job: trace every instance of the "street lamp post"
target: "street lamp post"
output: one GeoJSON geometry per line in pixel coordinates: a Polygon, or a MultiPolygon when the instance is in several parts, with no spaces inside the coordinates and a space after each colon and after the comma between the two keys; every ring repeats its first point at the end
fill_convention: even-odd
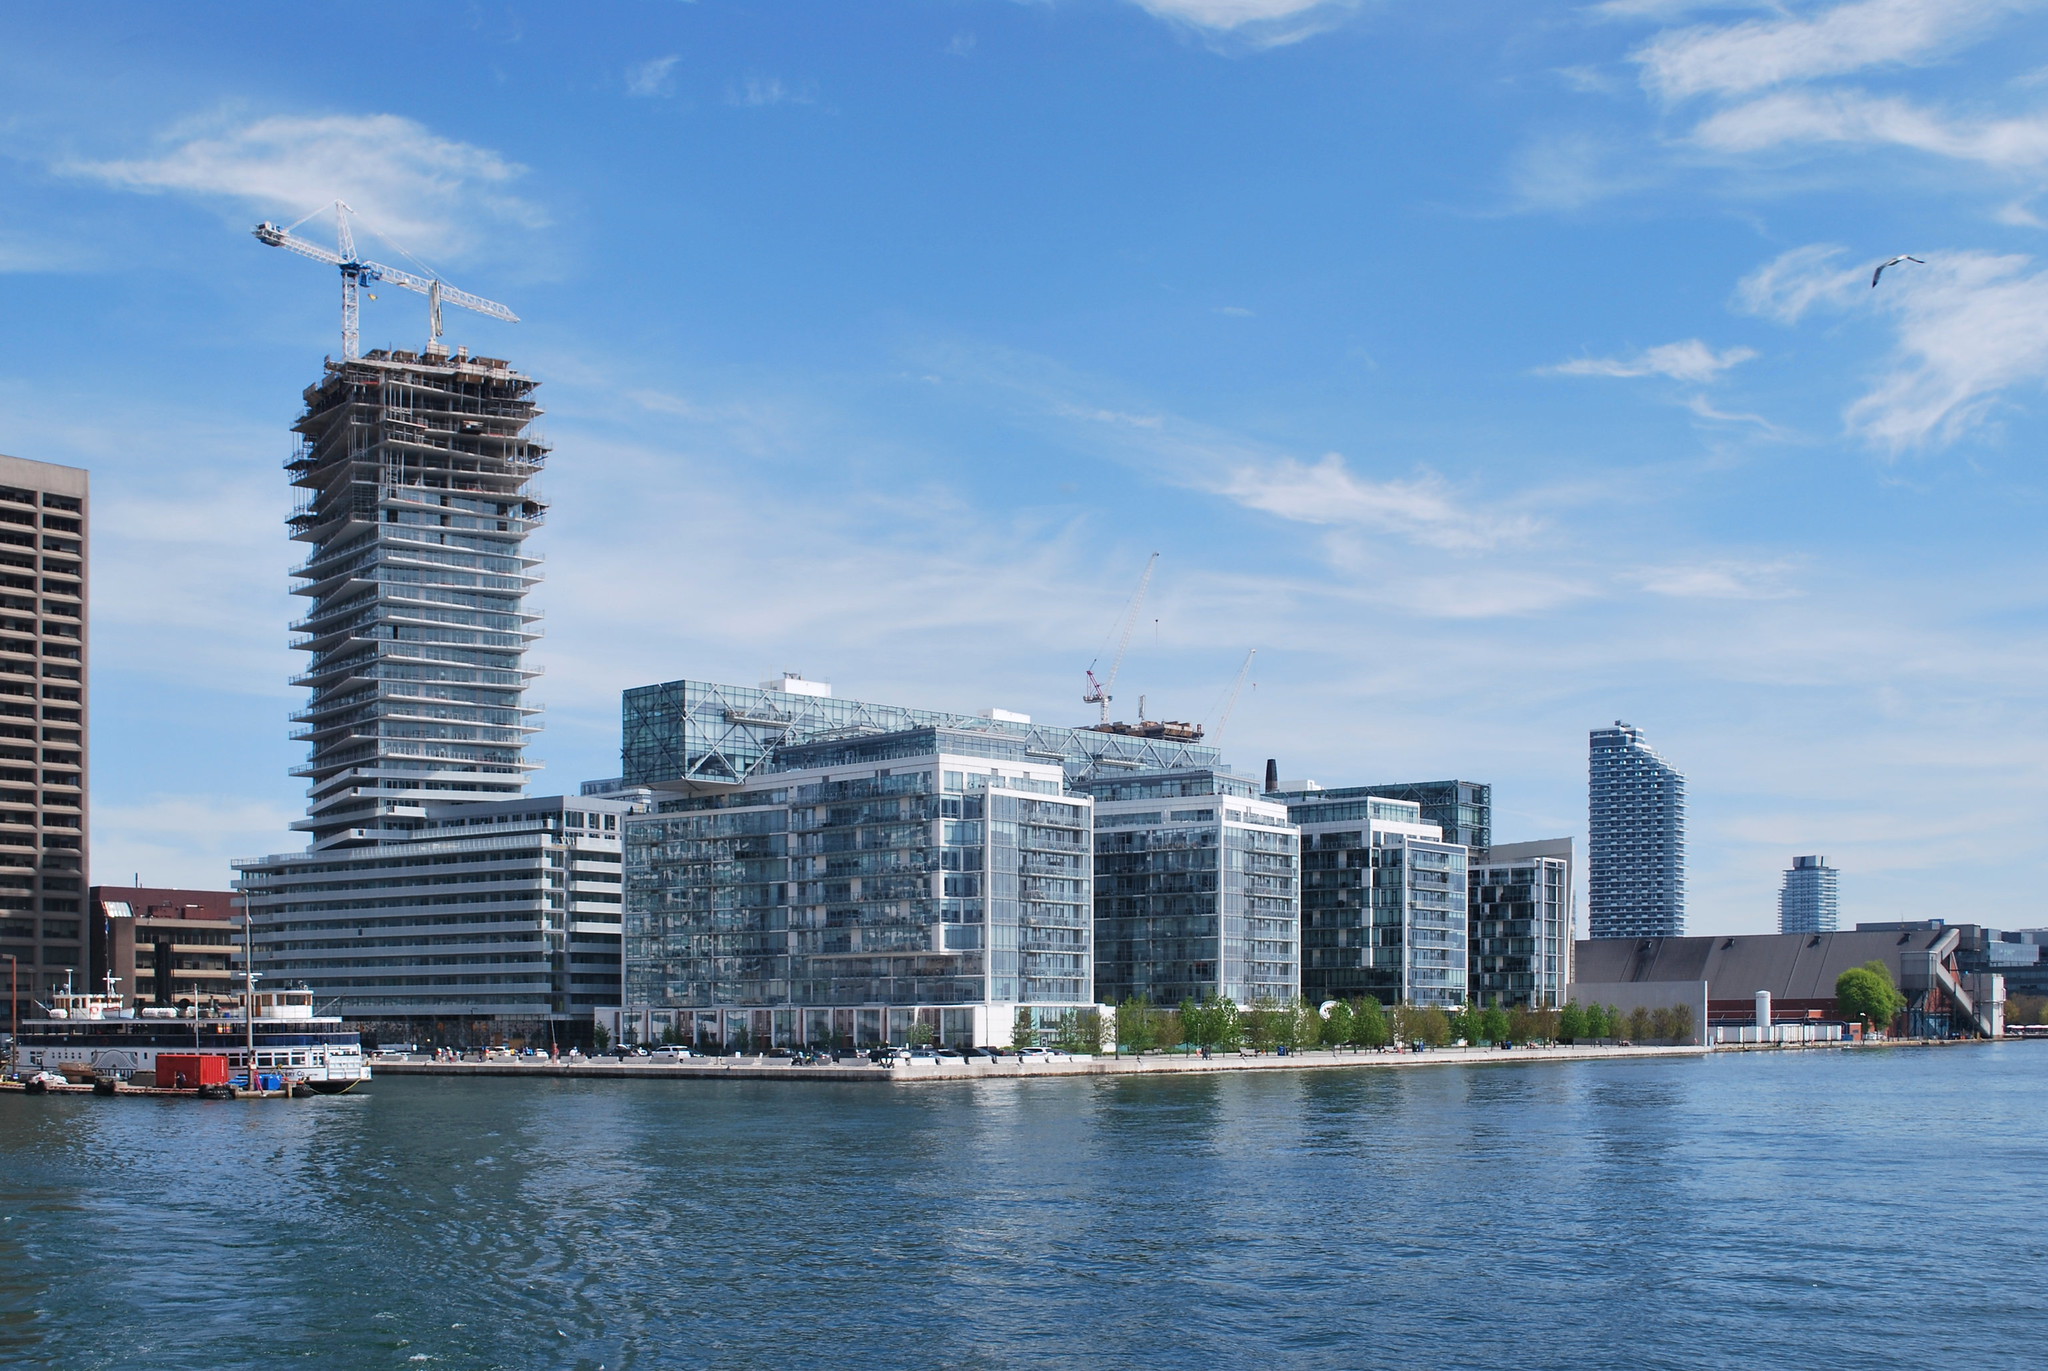
{"type": "Polygon", "coordinates": [[[10,962],[10,1034],[8,1056],[8,1075],[14,1074],[18,1060],[19,1004],[18,995],[18,957],[13,954],[0,954],[10,962]]]}

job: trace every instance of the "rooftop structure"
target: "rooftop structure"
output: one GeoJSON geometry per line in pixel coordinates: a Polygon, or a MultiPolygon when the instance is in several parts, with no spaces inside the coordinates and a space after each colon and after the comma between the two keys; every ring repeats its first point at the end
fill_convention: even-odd
{"type": "Polygon", "coordinates": [[[1590,733],[1588,865],[1589,877],[1589,932],[1592,939],[1682,936],[1685,926],[1685,778],[1645,741],[1639,730],[1618,720],[1614,727],[1590,733]]]}
{"type": "Polygon", "coordinates": [[[789,675],[757,688],[682,680],[627,690],[623,698],[622,784],[672,789],[730,787],[749,781],[771,766],[780,748],[933,727],[984,737],[989,747],[1060,765],[1068,781],[1080,781],[1101,772],[1219,767],[1218,751],[1178,737],[1034,724],[1026,717],[995,708],[975,716],[833,698],[830,685],[789,675]]]}
{"type": "Polygon", "coordinates": [[[1275,792],[1274,797],[1290,803],[1311,800],[1323,804],[1374,797],[1417,803],[1422,821],[1437,826],[1444,841],[1479,850],[1491,844],[1491,785],[1459,780],[1425,781],[1325,788],[1307,782],[1302,788],[1275,792]]]}

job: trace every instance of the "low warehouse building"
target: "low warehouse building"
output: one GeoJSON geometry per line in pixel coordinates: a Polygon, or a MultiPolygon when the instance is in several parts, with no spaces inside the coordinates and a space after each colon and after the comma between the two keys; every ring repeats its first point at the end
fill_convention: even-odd
{"type": "Polygon", "coordinates": [[[1688,999],[1692,987],[1704,982],[1708,1026],[1754,1023],[1758,992],[1768,992],[1775,1021],[1829,1020],[1842,1017],[1835,1000],[1835,981],[1845,971],[1874,961],[1883,963],[1909,1003],[1893,1030],[1914,1037],[2002,1036],[2004,985],[1999,975],[1963,972],[1958,967],[1959,934],[1955,928],[1914,928],[1904,930],[1693,937],[1590,939],[1575,943],[1573,1000],[1604,1003],[1643,996],[1652,985],[1670,984],[1672,992],[1688,999]]]}

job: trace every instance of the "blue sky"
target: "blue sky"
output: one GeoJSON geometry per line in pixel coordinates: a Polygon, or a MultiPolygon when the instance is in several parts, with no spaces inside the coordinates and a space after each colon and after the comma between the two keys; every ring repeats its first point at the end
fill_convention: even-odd
{"type": "MultiPolygon", "coordinates": [[[[616,772],[618,690],[681,676],[752,682],[784,669],[832,680],[841,695],[1082,721],[1081,684],[1153,550],[1163,556],[1118,693],[1125,710],[1210,721],[1248,648],[1258,662],[1221,743],[1240,766],[1339,783],[1459,775],[1494,783],[1501,840],[1583,833],[1586,730],[1624,718],[1691,776],[1692,928],[1761,931],[1792,855],[1823,851],[1844,868],[1845,915],[2042,923],[2030,872],[2044,855],[2042,382],[2048,375],[2048,23],[2035,0],[1863,0],[1737,4],[1225,0],[911,0],[865,3],[670,3],[276,6],[12,5],[0,21],[0,452],[92,468],[96,485],[94,846],[99,879],[218,885],[229,857],[288,849],[302,801],[288,729],[288,423],[339,331],[332,274],[247,235],[336,198],[460,286],[514,306],[517,326],[453,313],[450,337],[541,377],[551,440],[540,788],[616,772]],[[1868,285],[1874,263],[1904,251],[1926,259],[1868,285]]],[[[365,307],[365,346],[419,344],[422,302],[394,291],[365,307]]]]}

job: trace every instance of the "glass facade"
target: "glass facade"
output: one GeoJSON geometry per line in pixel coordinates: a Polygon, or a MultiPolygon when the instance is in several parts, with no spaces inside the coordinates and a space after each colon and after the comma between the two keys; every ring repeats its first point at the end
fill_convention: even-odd
{"type": "Polygon", "coordinates": [[[1227,997],[1242,1005],[1292,1000],[1301,993],[1299,836],[1282,806],[1260,799],[1251,781],[1203,769],[1103,777],[1081,783],[1095,799],[1095,998],[1108,1004],[1138,995],[1167,1006],[1189,999],[1227,997]]]}
{"type": "Polygon", "coordinates": [[[1826,864],[1824,856],[1797,856],[1793,867],[1785,871],[1779,899],[1779,932],[1784,933],[1813,933],[1837,931],[1839,926],[1839,871],[1826,864]]]}
{"type": "Polygon", "coordinates": [[[1023,741],[941,728],[922,729],[785,748],[750,766],[754,778],[740,788],[672,796],[629,824],[626,836],[625,1003],[647,1022],[696,1040],[783,1044],[900,1041],[912,1017],[927,1021],[945,1042],[1006,1041],[1017,1005],[1057,1013],[1094,1003],[1089,799],[1065,794],[1060,763],[1031,757],[1023,741]]]}
{"type": "Polygon", "coordinates": [[[1441,829],[1423,821],[1417,802],[1366,798],[1361,788],[1306,793],[1287,807],[1301,831],[1303,994],[1318,1001],[1370,995],[1388,1004],[1455,1005],[1467,1000],[1467,849],[1441,839],[1441,829]]]}
{"type": "MultiPolygon", "coordinates": [[[[1469,871],[1469,990],[1473,1001],[1490,1005],[1555,1007],[1563,1004],[1569,979],[1572,932],[1572,881],[1570,856],[1519,855],[1511,858],[1496,852],[1473,858],[1469,871]]],[[[1569,839],[1552,844],[1527,844],[1523,847],[1554,846],[1569,850],[1569,839]]]]}
{"type": "Polygon", "coordinates": [[[1614,727],[1590,733],[1588,869],[1589,889],[1589,934],[1590,938],[1683,936],[1685,929],[1685,777],[1656,753],[1636,728],[1618,721],[1614,727]]]}

